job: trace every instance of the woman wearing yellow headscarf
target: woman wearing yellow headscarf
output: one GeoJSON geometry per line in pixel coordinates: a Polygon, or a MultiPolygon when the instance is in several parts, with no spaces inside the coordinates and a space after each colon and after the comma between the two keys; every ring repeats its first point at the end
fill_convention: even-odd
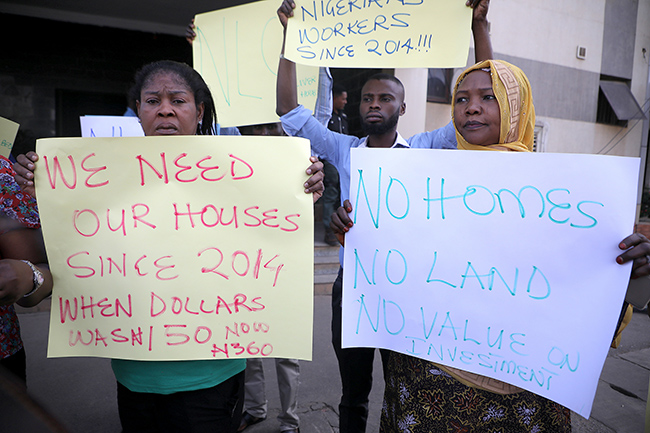
{"type": "MultiPolygon", "coordinates": [[[[542,431],[560,433],[571,432],[571,415],[568,409],[543,397],[500,381],[391,351],[386,371],[384,400],[380,428],[380,432],[499,432],[503,433],[538,432],[542,431]]],[[[474,65],[462,73],[456,83],[452,105],[452,115],[459,149],[474,150],[533,151],[535,115],[529,81],[520,69],[503,61],[488,60],[474,65]]]]}
{"type": "MultiPolygon", "coordinates": [[[[464,71],[458,79],[454,89],[454,98],[452,102],[452,117],[456,128],[457,148],[465,150],[488,150],[533,151],[535,116],[530,83],[521,69],[504,61],[488,60],[477,64],[464,71]],[[493,108],[488,101],[493,101],[499,112],[498,125],[490,125],[498,128],[498,137],[492,143],[481,143],[477,133],[481,131],[486,116],[485,112],[493,108]],[[475,101],[470,99],[471,96],[479,97],[475,101]],[[485,102],[476,106],[481,100],[485,102]]],[[[496,137],[490,137],[487,141],[491,141],[496,137]]]]}

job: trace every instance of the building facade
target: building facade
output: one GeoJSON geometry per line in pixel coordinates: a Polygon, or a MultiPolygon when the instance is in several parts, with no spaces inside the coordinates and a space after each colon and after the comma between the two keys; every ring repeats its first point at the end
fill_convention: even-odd
{"type": "MultiPolygon", "coordinates": [[[[571,153],[580,153],[640,157],[642,164],[640,184],[650,188],[650,176],[646,176],[650,99],[650,0],[576,0],[568,2],[559,0],[500,0],[491,2],[489,16],[491,38],[496,58],[505,60],[519,66],[530,78],[537,117],[537,151],[571,153]]],[[[428,77],[426,71],[396,70],[396,74],[407,83],[407,114],[400,124],[400,130],[405,135],[442,126],[450,120],[450,104],[428,101],[422,96],[428,77]]],[[[449,80],[451,87],[461,69],[456,69],[449,80]]],[[[641,189],[639,195],[639,208],[641,203],[641,189]]],[[[472,63],[475,55],[470,51],[472,63]]]]}
{"type": "MultiPolygon", "coordinates": [[[[642,161],[640,185],[650,186],[650,176],[646,177],[650,97],[650,0],[543,0],[493,0],[490,7],[491,36],[496,58],[511,62],[525,71],[531,82],[537,117],[537,151],[583,153],[640,157],[642,161]]],[[[134,71],[144,63],[163,58],[191,62],[191,48],[183,37],[186,26],[196,13],[246,3],[252,0],[224,0],[216,3],[206,0],[180,2],[169,0],[132,2],[117,0],[109,4],[76,0],[60,0],[54,6],[47,0],[0,0],[0,23],[4,31],[3,60],[0,67],[0,115],[22,124],[16,150],[23,151],[38,137],[76,135],[79,114],[121,114],[127,105],[126,94],[134,71]]],[[[395,73],[406,85],[407,113],[400,121],[400,132],[405,136],[442,126],[450,120],[450,89],[461,70],[396,69],[395,73]]],[[[355,91],[350,88],[347,112],[354,127],[355,91]]],[[[349,70],[333,77],[351,76],[349,70]]],[[[473,63],[474,55],[471,50],[467,64],[473,63]]]]}

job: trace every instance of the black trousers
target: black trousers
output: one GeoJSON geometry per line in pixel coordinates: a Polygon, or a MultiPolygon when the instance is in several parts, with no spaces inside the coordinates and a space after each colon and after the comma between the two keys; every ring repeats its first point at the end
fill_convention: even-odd
{"type": "Polygon", "coordinates": [[[0,365],[20,379],[24,382],[26,382],[26,358],[25,349],[23,348],[14,354],[6,358],[0,359],[0,365]]]}
{"type": "MultiPolygon", "coordinates": [[[[373,381],[372,377],[375,348],[341,348],[342,311],[341,307],[343,271],[341,267],[332,289],[332,343],[337,357],[342,386],[342,395],[339,407],[340,418],[339,427],[340,433],[347,433],[351,432],[360,433],[365,432],[367,423],[369,395],[371,391],[373,381]]],[[[391,351],[380,349],[384,370],[388,364],[388,357],[391,351]]]]}
{"type": "Polygon", "coordinates": [[[172,433],[180,432],[197,433],[236,432],[240,422],[244,397],[244,373],[243,371],[214,387],[192,391],[186,391],[165,395],[161,394],[133,392],[118,382],[117,394],[119,415],[122,426],[123,433],[145,433],[149,432],[172,433]]]}

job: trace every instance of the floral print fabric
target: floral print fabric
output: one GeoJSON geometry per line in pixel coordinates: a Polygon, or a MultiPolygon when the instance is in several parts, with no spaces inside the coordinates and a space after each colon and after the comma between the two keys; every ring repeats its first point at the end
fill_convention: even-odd
{"type": "Polygon", "coordinates": [[[386,370],[386,385],[379,432],[412,433],[420,432],[479,433],[539,433],[543,432],[564,433],[571,432],[571,415],[568,409],[545,398],[527,391],[512,394],[502,395],[467,386],[458,381],[431,362],[398,353],[392,352],[386,370]]]}
{"type": "MultiPolygon", "coordinates": [[[[18,220],[27,227],[34,228],[40,227],[40,223],[35,199],[21,192],[20,188],[14,179],[14,172],[11,162],[0,155],[0,216],[6,216],[10,218],[18,220]]],[[[18,352],[22,347],[22,341],[20,335],[20,330],[17,316],[13,305],[7,306],[0,306],[0,358],[4,359],[18,352]]]]}

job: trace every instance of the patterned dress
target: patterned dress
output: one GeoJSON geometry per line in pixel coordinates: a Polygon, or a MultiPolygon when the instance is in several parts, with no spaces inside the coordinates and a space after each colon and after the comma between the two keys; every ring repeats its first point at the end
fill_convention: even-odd
{"type": "Polygon", "coordinates": [[[432,432],[475,433],[542,433],[564,433],[571,432],[571,415],[568,409],[545,398],[527,391],[512,394],[502,395],[464,385],[439,368],[432,362],[394,352],[391,352],[385,379],[386,383],[381,419],[380,432],[428,433],[432,432]]]}
{"type": "MultiPolygon", "coordinates": [[[[14,173],[11,162],[0,155],[0,217],[7,217],[18,220],[27,227],[34,228],[40,227],[40,223],[35,199],[30,196],[23,194],[14,179],[14,173]]],[[[20,330],[17,316],[13,305],[7,306],[0,306],[0,359],[5,359],[21,350],[23,346],[20,334],[20,330]]]]}

